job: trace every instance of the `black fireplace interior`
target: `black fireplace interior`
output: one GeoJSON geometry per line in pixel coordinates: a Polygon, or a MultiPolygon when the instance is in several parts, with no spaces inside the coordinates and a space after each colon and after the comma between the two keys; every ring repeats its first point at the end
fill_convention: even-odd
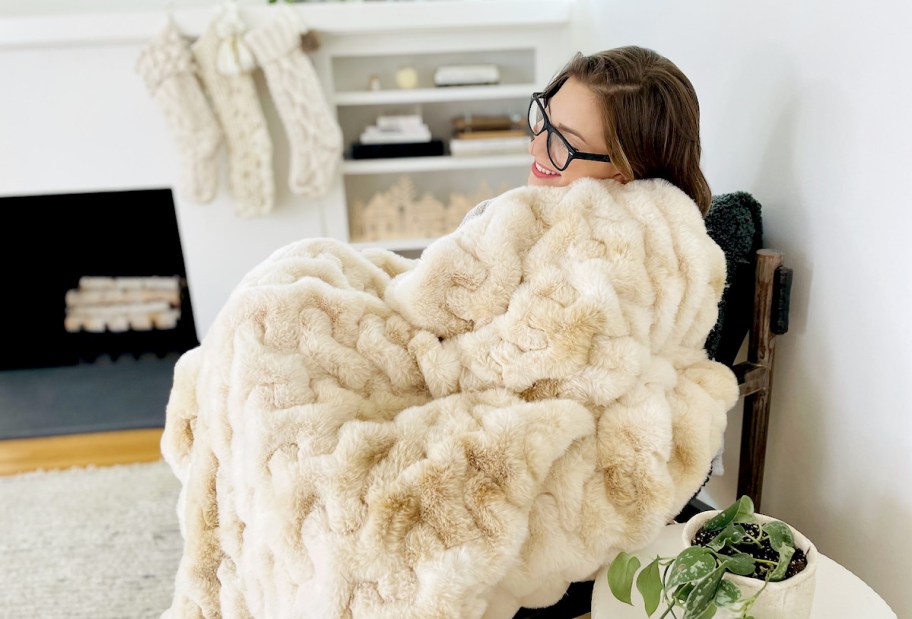
{"type": "Polygon", "coordinates": [[[115,360],[122,356],[163,355],[184,352],[198,344],[186,280],[185,268],[173,198],[170,188],[128,191],[13,197],[0,198],[4,222],[0,232],[0,264],[5,292],[0,308],[4,340],[0,348],[0,370],[56,367],[96,362],[100,358],[115,360]],[[179,319],[171,328],[81,330],[67,331],[64,326],[67,291],[78,287],[81,278],[136,278],[171,277],[180,282],[179,319]]]}

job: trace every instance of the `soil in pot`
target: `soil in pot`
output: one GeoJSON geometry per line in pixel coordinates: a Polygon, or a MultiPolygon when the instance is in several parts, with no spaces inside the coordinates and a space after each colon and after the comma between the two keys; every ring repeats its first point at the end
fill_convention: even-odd
{"type": "MultiPolygon", "coordinates": [[[[718,551],[720,554],[731,555],[741,552],[748,554],[756,559],[767,560],[774,562],[778,560],[779,554],[772,546],[767,536],[759,545],[751,540],[731,546],[727,545],[718,551]]],[[[807,560],[804,550],[796,547],[785,576],[786,580],[799,573],[807,567],[807,560]]],[[[719,532],[708,532],[702,527],[693,538],[690,544],[708,547],[709,543],[719,532]]],[[[765,581],[768,571],[773,569],[774,565],[757,562],[755,570],[749,577],[765,581]]],[[[754,539],[760,535],[760,528],[759,524],[739,523],[754,539]]]]}

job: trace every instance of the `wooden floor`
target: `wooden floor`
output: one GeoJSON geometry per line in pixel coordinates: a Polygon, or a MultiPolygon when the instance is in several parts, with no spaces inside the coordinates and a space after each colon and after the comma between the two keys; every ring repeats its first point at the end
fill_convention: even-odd
{"type": "Polygon", "coordinates": [[[160,442],[163,429],[148,429],[8,440],[0,440],[0,475],[8,475],[41,469],[48,470],[92,465],[103,466],[161,460],[160,442]]]}

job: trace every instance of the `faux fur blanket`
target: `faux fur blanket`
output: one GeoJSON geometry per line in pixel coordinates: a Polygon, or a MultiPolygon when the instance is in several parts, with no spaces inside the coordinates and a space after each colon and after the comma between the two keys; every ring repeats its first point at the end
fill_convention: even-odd
{"type": "Polygon", "coordinates": [[[715,321],[725,276],[724,255],[708,236],[697,208],[682,192],[664,181],[613,182],[583,179],[566,188],[521,187],[499,196],[483,214],[430,245],[417,261],[382,250],[357,250],[333,239],[304,240],[279,249],[241,281],[199,347],[184,354],[176,367],[161,449],[183,485],[178,507],[185,545],[169,617],[352,618],[441,618],[510,617],[519,608],[554,604],[570,582],[588,578],[619,551],[648,545],[703,483],[739,390],[730,369],[707,358],[702,346],[715,321]]]}

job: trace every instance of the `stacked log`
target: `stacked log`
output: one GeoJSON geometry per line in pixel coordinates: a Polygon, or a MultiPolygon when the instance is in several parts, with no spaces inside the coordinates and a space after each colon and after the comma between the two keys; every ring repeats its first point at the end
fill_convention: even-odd
{"type": "Polygon", "coordinates": [[[81,331],[102,332],[148,331],[154,329],[166,330],[176,328],[181,312],[181,280],[178,276],[124,277],[95,277],[85,276],[80,278],[77,288],[68,290],[66,294],[66,313],[64,324],[66,331],[73,333],[81,331]]]}

